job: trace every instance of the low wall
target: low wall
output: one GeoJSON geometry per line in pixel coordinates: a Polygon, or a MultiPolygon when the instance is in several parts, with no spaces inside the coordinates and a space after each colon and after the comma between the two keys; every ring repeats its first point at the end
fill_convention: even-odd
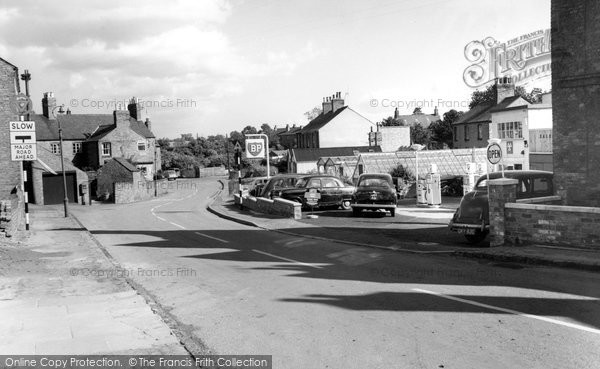
{"type": "Polygon", "coordinates": [[[154,187],[156,182],[156,194],[161,195],[169,192],[173,185],[165,179],[153,181],[142,180],[135,182],[115,182],[113,186],[114,202],[118,204],[131,203],[133,202],[146,200],[155,197],[155,192],[154,187]]]}
{"type": "Polygon", "coordinates": [[[519,203],[506,203],[505,208],[505,241],[512,244],[531,243],[538,243],[560,245],[600,250],[600,208],[567,206],[519,203]]]}
{"type": "MultiPolygon", "coordinates": [[[[250,196],[244,196],[242,199],[242,205],[247,208],[261,213],[270,214],[297,219],[301,219],[302,214],[301,211],[301,204],[288,200],[277,198],[273,200],[264,198],[257,198],[250,196]]],[[[240,195],[235,193],[234,198],[235,203],[239,205],[240,203],[240,195]]]]}
{"type": "Polygon", "coordinates": [[[3,236],[8,237],[13,236],[20,227],[23,222],[24,206],[22,191],[16,189],[16,192],[10,194],[8,198],[0,201],[0,231],[3,236]]]}

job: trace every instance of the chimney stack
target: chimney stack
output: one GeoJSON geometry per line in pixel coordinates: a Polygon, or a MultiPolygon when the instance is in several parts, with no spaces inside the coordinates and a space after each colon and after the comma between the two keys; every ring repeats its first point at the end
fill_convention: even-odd
{"type": "Polygon", "coordinates": [[[323,98],[322,109],[322,114],[326,114],[332,111],[332,103],[330,99],[330,97],[325,97],[323,98]]]}
{"type": "Polygon", "coordinates": [[[128,107],[127,106],[130,116],[136,120],[141,121],[141,115],[142,107],[139,102],[139,99],[132,97],[130,100],[128,107]]]}
{"type": "Polygon", "coordinates": [[[52,115],[53,111],[56,107],[56,100],[54,96],[53,92],[45,92],[43,96],[42,103],[42,108],[43,114],[46,118],[53,119],[55,118],[52,115]]]}
{"type": "Polygon", "coordinates": [[[515,96],[515,85],[511,77],[501,77],[496,79],[497,100],[497,104],[501,103],[506,98],[515,96]]]}
{"type": "Polygon", "coordinates": [[[123,110],[121,105],[120,104],[116,107],[118,108],[113,113],[114,119],[114,123],[117,128],[125,126],[129,126],[131,115],[130,117],[130,112],[127,110],[123,110]]]}
{"type": "Polygon", "coordinates": [[[439,113],[438,108],[439,107],[435,106],[433,115],[435,116],[439,116],[439,113]]]}
{"type": "Polygon", "coordinates": [[[334,94],[332,101],[332,110],[334,113],[345,106],[344,101],[341,97],[341,92],[336,92],[336,94],[334,94]]]}
{"type": "Polygon", "coordinates": [[[149,130],[151,131],[152,130],[151,126],[151,122],[149,118],[147,117],[144,124],[145,124],[145,125],[148,129],[149,130]]]}

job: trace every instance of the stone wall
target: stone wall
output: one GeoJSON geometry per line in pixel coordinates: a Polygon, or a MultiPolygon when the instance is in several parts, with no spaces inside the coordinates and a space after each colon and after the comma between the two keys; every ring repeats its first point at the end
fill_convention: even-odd
{"type": "Polygon", "coordinates": [[[10,237],[13,236],[23,223],[24,210],[23,193],[19,190],[16,187],[11,195],[0,201],[0,233],[6,237],[10,237]]]}
{"type": "MultiPolygon", "coordinates": [[[[302,214],[301,211],[301,204],[288,200],[277,198],[273,200],[264,198],[257,198],[249,196],[245,196],[241,198],[243,206],[254,211],[267,214],[279,215],[279,216],[297,219],[301,219],[302,214]]],[[[234,202],[239,205],[240,203],[240,198],[239,194],[234,194],[234,202]]]]}
{"type": "Polygon", "coordinates": [[[587,248],[600,250],[600,208],[566,206],[534,204],[508,203],[505,207],[505,242],[512,244],[537,243],[570,246],[578,248],[587,248]]]}
{"type": "Polygon", "coordinates": [[[154,187],[156,183],[156,195],[160,196],[171,191],[173,188],[166,179],[157,180],[157,182],[145,180],[137,171],[134,175],[135,180],[130,182],[115,182],[113,186],[114,202],[117,204],[122,204],[129,203],[151,199],[151,198],[155,197],[155,192],[154,187]]]}
{"type": "Polygon", "coordinates": [[[600,63],[597,56],[600,51],[600,3],[596,0],[554,0],[551,7],[552,19],[552,65],[554,177],[557,194],[564,198],[566,205],[600,207],[600,172],[598,165],[600,161],[600,126],[598,118],[600,114],[600,63]]]}
{"type": "Polygon", "coordinates": [[[10,105],[11,101],[16,95],[17,70],[11,65],[0,59],[0,124],[2,128],[0,131],[0,174],[0,199],[8,199],[11,192],[20,182],[20,163],[16,161],[11,161],[10,138],[8,125],[10,121],[18,121],[19,117],[12,111],[10,105]]]}

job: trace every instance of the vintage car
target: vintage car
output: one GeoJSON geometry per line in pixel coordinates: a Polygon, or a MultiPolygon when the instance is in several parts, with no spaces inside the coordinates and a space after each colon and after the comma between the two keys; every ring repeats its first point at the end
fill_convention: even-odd
{"type": "Polygon", "coordinates": [[[262,188],[260,195],[262,197],[272,199],[275,197],[279,197],[279,193],[281,190],[295,187],[296,184],[299,179],[308,175],[306,174],[282,174],[271,177],[262,188]]]}
{"type": "Polygon", "coordinates": [[[279,190],[274,196],[297,202],[302,204],[304,208],[310,207],[305,198],[305,193],[312,188],[316,189],[320,195],[320,198],[314,207],[322,208],[325,207],[341,207],[346,210],[349,210],[353,192],[355,187],[344,184],[338,177],[327,175],[306,175],[298,179],[295,187],[286,189],[279,190]]]}
{"type": "Polygon", "coordinates": [[[394,217],[397,203],[397,193],[393,184],[392,177],[388,174],[361,174],[357,183],[356,189],[353,195],[351,205],[354,216],[359,216],[362,210],[382,210],[389,211],[392,217],[394,217]]]}
{"type": "MultiPolygon", "coordinates": [[[[469,242],[474,244],[483,241],[489,232],[489,206],[488,197],[487,174],[478,179],[475,185],[474,190],[464,195],[458,208],[452,218],[449,224],[450,230],[464,235],[469,242]]],[[[553,196],[553,172],[529,170],[531,171],[512,170],[504,172],[504,177],[518,180],[516,199],[521,199],[550,196],[553,196]]],[[[489,180],[502,178],[502,172],[494,172],[489,174],[489,180]]]]}

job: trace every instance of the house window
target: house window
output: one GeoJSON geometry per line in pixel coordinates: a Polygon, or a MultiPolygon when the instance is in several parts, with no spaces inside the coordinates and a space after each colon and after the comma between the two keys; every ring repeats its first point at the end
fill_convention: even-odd
{"type": "Polygon", "coordinates": [[[74,155],[82,152],[82,143],[80,142],[74,142],[73,145],[73,153],[74,155]]]}
{"type": "Polygon", "coordinates": [[[522,130],[522,122],[506,122],[504,123],[498,123],[498,138],[503,139],[523,139],[522,130]]]}
{"type": "Polygon", "coordinates": [[[483,128],[482,124],[478,124],[477,127],[477,136],[478,140],[483,140],[483,128]]]}
{"type": "Polygon", "coordinates": [[[469,125],[465,125],[464,128],[464,141],[468,141],[470,140],[469,135],[469,125]]]}
{"type": "Polygon", "coordinates": [[[109,142],[103,142],[102,145],[102,156],[111,156],[111,143],[109,142]]]}
{"type": "Polygon", "coordinates": [[[51,152],[54,154],[59,155],[61,153],[60,146],[58,143],[51,143],[51,152]]]}
{"type": "Polygon", "coordinates": [[[141,151],[146,151],[146,142],[144,141],[138,141],[137,146],[138,146],[138,150],[141,151]]]}
{"type": "Polygon", "coordinates": [[[454,141],[458,141],[458,127],[454,126],[453,129],[453,133],[454,141]]]}

